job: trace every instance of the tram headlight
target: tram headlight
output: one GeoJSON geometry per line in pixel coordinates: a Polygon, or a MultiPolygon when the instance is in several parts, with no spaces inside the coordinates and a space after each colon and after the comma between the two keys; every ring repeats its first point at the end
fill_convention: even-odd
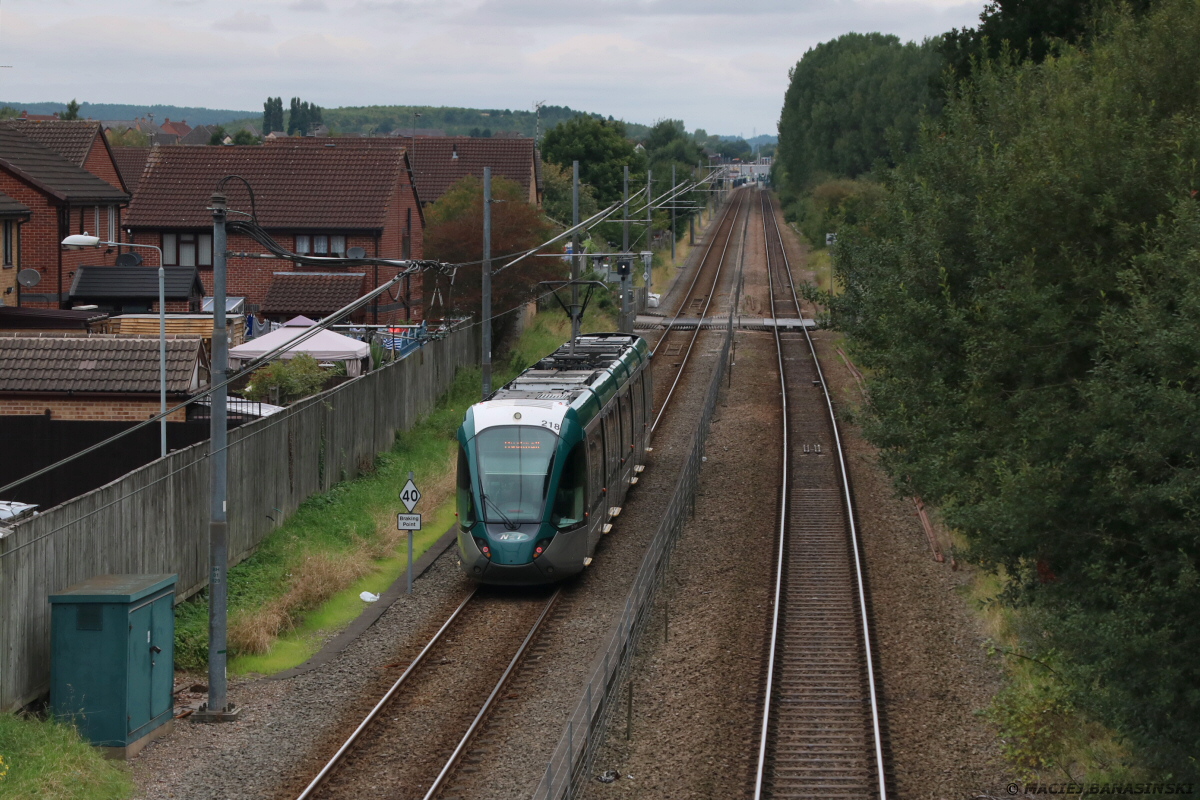
{"type": "Polygon", "coordinates": [[[538,558],[550,546],[552,539],[543,539],[538,541],[534,549],[533,558],[538,558]]]}
{"type": "Polygon", "coordinates": [[[492,554],[489,546],[485,540],[476,536],[474,540],[477,546],[484,556],[490,559],[492,554]]]}

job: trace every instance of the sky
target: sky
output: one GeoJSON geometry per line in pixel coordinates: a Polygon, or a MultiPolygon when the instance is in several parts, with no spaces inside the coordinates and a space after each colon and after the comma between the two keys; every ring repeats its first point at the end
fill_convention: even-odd
{"type": "Polygon", "coordinates": [[[98,103],[164,104],[259,111],[267,96],[300,97],[326,107],[366,105],[414,105],[530,109],[540,101],[648,124],[664,118],[682,119],[688,128],[728,135],[774,134],[790,68],[813,46],[848,32],[882,32],[917,41],[955,27],[975,24],[985,3],[949,0],[456,0],[0,0],[0,65],[0,97],[23,102],[80,100],[98,103]]]}

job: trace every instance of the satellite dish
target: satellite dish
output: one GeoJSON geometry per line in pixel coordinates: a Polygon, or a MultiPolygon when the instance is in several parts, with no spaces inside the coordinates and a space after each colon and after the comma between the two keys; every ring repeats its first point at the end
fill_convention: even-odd
{"type": "Polygon", "coordinates": [[[133,252],[125,252],[127,253],[122,253],[117,256],[115,262],[119,266],[140,266],[143,262],[142,256],[133,252]]]}
{"type": "Polygon", "coordinates": [[[29,268],[30,269],[23,269],[18,272],[17,279],[20,285],[27,288],[35,286],[40,282],[42,276],[38,270],[29,268]]]}
{"type": "Polygon", "coordinates": [[[366,258],[366,249],[360,246],[355,246],[348,249],[346,254],[348,258],[357,259],[366,258]]]}

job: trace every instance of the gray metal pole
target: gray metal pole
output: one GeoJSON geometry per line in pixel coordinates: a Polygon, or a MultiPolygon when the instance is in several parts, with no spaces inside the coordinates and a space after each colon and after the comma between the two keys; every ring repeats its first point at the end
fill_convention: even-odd
{"type": "MultiPolygon", "coordinates": [[[[413,588],[413,541],[414,533],[411,529],[407,531],[407,593],[411,595],[413,588]]],[[[409,470],[408,477],[409,482],[414,480],[414,472],[409,470]]]]}
{"type": "MultiPolygon", "coordinates": [[[[575,355],[575,341],[580,335],[580,286],[576,282],[580,277],[580,249],[583,245],[580,241],[580,231],[576,230],[571,239],[571,354],[575,355]]],[[[580,228],[580,162],[574,161],[571,165],[571,228],[580,228]]]]}
{"type": "MultiPolygon", "coordinates": [[[[227,660],[227,576],[228,554],[227,501],[227,388],[215,389],[211,396],[210,452],[211,472],[209,618],[209,687],[207,708],[210,718],[220,718],[228,711],[226,666],[227,660]]],[[[219,387],[226,380],[228,368],[228,333],[226,323],[226,250],[226,197],[215,193],[212,197],[213,227],[213,323],[211,383],[219,387]]]]}
{"type": "Polygon", "coordinates": [[[484,400],[491,394],[492,347],[491,290],[491,167],[485,167],[483,178],[483,241],[482,274],[482,394],[484,400]]]}
{"type": "Polygon", "coordinates": [[[676,182],[676,165],[672,163],[671,193],[672,197],[671,204],[670,220],[671,238],[671,256],[672,264],[674,264],[676,257],[676,232],[675,209],[677,185],[676,182]]]}
{"type": "MultiPolygon", "coordinates": [[[[629,166],[625,165],[623,173],[624,174],[622,215],[623,223],[622,248],[623,258],[628,259],[629,255],[630,241],[629,196],[629,166]]],[[[621,318],[618,328],[623,332],[627,332],[629,311],[628,292],[628,276],[622,276],[620,285],[621,299],[621,318]]]]}
{"type": "MultiPolygon", "coordinates": [[[[652,199],[652,171],[648,169],[647,174],[647,205],[646,209],[647,217],[646,244],[645,251],[652,253],[652,236],[653,226],[651,197],[652,199]]],[[[646,266],[645,273],[645,283],[647,295],[650,292],[652,280],[652,255],[651,255],[646,266]]],[[[632,271],[631,273],[630,284],[632,293],[632,271]]],[[[632,332],[632,323],[630,329],[632,332]]]]}
{"type": "MultiPolygon", "coordinates": [[[[166,401],[166,344],[165,321],[165,274],[160,253],[160,264],[158,268],[159,311],[160,389],[160,413],[165,414],[167,408],[166,401]]],[[[160,421],[160,457],[165,458],[167,454],[167,419],[164,415],[160,421]]]]}

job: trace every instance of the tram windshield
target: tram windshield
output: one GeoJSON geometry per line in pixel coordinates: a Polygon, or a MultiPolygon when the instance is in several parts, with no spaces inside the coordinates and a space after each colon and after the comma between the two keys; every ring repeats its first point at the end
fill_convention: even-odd
{"type": "Polygon", "coordinates": [[[480,510],[485,521],[510,524],[541,521],[550,475],[550,466],[557,444],[557,436],[548,429],[531,426],[504,426],[482,430],[476,437],[476,449],[478,456],[482,508],[480,510]]]}

